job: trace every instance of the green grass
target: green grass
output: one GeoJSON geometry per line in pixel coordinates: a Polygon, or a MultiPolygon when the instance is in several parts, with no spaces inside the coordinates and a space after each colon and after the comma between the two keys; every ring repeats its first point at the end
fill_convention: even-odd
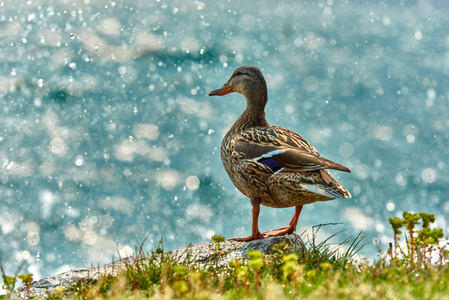
{"type": "MultiPolygon", "coordinates": [[[[96,281],[88,280],[81,281],[68,289],[58,289],[47,295],[49,299],[73,298],[78,299],[129,299],[144,298],[167,299],[177,298],[188,299],[299,299],[375,299],[449,299],[449,266],[447,262],[448,252],[431,237],[443,238],[438,230],[429,233],[429,223],[436,221],[427,214],[414,214],[404,213],[404,219],[391,219],[395,246],[373,263],[355,259],[363,239],[360,234],[352,240],[348,240],[343,248],[329,246],[329,239],[318,244],[313,234],[304,247],[291,252],[291,246],[284,244],[277,245],[270,255],[264,256],[258,251],[248,253],[248,261],[235,261],[226,266],[221,267],[211,264],[206,267],[179,264],[159,249],[147,254],[148,258],[144,261],[127,265],[125,270],[117,277],[105,276],[96,281]],[[401,247],[398,230],[402,227],[406,228],[405,244],[401,247]],[[415,228],[422,220],[422,229],[415,228]]],[[[30,278],[26,276],[21,279],[30,284],[30,278]]],[[[223,254],[217,246],[217,257],[223,254]]],[[[9,283],[16,276],[6,278],[9,283]]],[[[214,237],[215,242],[222,240],[218,237],[214,237]]],[[[2,298],[8,299],[8,294],[2,298]]]]}

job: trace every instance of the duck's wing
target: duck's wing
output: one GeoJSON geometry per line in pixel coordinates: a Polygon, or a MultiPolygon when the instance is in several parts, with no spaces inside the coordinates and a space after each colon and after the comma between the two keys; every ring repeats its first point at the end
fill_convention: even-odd
{"type": "Polygon", "coordinates": [[[290,130],[279,127],[265,127],[263,128],[254,128],[240,133],[235,143],[234,148],[235,152],[243,153],[247,159],[252,159],[269,167],[275,172],[284,169],[295,171],[308,171],[324,169],[333,169],[347,172],[351,172],[348,168],[320,156],[318,152],[303,138],[298,134],[290,130]]]}

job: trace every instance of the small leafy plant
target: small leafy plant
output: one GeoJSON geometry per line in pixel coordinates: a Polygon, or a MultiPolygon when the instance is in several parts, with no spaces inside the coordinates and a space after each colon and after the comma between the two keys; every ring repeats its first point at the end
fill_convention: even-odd
{"type": "Polygon", "coordinates": [[[394,217],[389,219],[390,224],[392,227],[394,235],[394,246],[390,246],[388,253],[390,256],[392,262],[398,264],[406,264],[412,266],[424,267],[427,264],[431,263],[435,252],[438,250],[437,263],[442,265],[446,263],[447,257],[447,253],[440,241],[444,236],[443,230],[440,228],[430,228],[430,225],[435,222],[435,215],[423,212],[417,213],[403,212],[403,218],[394,217]],[[402,227],[406,232],[405,236],[406,246],[406,250],[405,252],[399,244],[402,227]],[[417,225],[421,225],[421,229],[417,228],[417,225]]]}
{"type": "MultiPolygon", "coordinates": [[[[27,274],[18,275],[25,264],[26,262],[24,261],[19,265],[14,275],[15,276],[7,276],[3,268],[3,264],[0,258],[0,271],[2,275],[1,275],[3,282],[2,288],[6,291],[7,295],[12,295],[14,292],[15,285],[17,282],[18,278],[22,280],[22,284],[25,286],[27,293],[27,298],[30,298],[30,288],[33,281],[33,275],[29,273],[27,274]]],[[[3,296],[0,296],[0,300],[1,298],[3,296]]]]}
{"type": "Polygon", "coordinates": [[[214,235],[214,237],[213,235],[211,239],[212,241],[212,242],[216,243],[225,242],[225,237],[218,235],[214,235]]]}

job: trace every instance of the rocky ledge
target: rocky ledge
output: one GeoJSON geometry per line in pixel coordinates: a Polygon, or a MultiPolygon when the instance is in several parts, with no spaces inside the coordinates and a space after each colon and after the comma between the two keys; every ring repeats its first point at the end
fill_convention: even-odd
{"type": "MultiPolygon", "coordinates": [[[[292,234],[278,237],[274,237],[246,242],[227,241],[219,243],[210,242],[191,245],[164,253],[164,255],[169,255],[180,264],[197,264],[204,265],[210,263],[223,265],[235,260],[245,260],[248,252],[254,250],[258,250],[265,254],[269,254],[275,245],[283,242],[292,245],[292,250],[302,248],[303,242],[297,234],[292,234]],[[221,255],[217,256],[217,244],[219,247],[221,255]]],[[[80,268],[38,280],[33,282],[29,291],[31,296],[47,296],[47,291],[51,292],[58,287],[68,287],[78,281],[85,279],[95,280],[100,278],[101,276],[110,275],[116,276],[119,271],[124,269],[128,265],[138,262],[145,263],[145,257],[139,256],[131,256],[100,267],[80,268]]],[[[20,286],[16,291],[19,297],[23,298],[27,298],[27,292],[24,286],[20,286]]]]}

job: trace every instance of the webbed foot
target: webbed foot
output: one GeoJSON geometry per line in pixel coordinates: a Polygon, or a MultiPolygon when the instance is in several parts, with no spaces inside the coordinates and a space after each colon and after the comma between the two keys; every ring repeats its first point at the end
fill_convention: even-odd
{"type": "Polygon", "coordinates": [[[296,229],[294,226],[290,225],[288,225],[288,226],[268,231],[264,233],[263,234],[264,238],[271,237],[280,236],[293,233],[296,229]]]}
{"type": "Polygon", "coordinates": [[[255,234],[251,234],[250,236],[241,238],[234,238],[228,239],[231,241],[246,242],[259,239],[263,239],[264,237],[264,235],[262,233],[258,232],[255,234]]]}

